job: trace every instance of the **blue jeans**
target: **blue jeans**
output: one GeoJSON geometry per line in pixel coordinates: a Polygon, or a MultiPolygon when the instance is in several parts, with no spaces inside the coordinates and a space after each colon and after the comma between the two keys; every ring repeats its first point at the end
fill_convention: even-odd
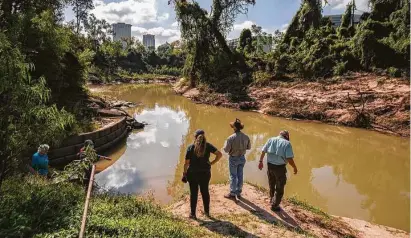
{"type": "Polygon", "coordinates": [[[229,162],[230,182],[230,194],[233,195],[240,195],[242,191],[243,183],[243,171],[245,164],[246,161],[245,156],[240,156],[236,157],[234,156],[230,156],[229,158],[229,162]]]}

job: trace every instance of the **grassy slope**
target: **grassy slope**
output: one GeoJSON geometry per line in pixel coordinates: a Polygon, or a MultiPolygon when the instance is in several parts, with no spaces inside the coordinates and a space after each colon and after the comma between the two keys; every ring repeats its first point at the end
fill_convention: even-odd
{"type": "MultiPolygon", "coordinates": [[[[82,187],[71,184],[51,184],[47,181],[34,177],[9,180],[4,183],[1,190],[2,197],[0,201],[0,237],[77,237],[79,231],[83,209],[85,193],[82,187]]],[[[205,234],[205,230],[188,224],[174,217],[152,201],[134,196],[107,194],[94,194],[90,206],[86,233],[87,237],[190,237],[205,234]]]]}
{"type": "MultiPolygon", "coordinates": [[[[93,194],[89,211],[86,233],[86,237],[355,237],[363,233],[350,225],[352,222],[331,216],[312,206],[295,198],[289,198],[284,201],[283,206],[284,212],[278,213],[273,213],[268,209],[267,193],[265,189],[254,185],[247,184],[244,188],[244,198],[238,203],[222,198],[227,189],[227,185],[215,185],[211,186],[213,219],[205,219],[199,211],[199,221],[188,220],[187,216],[189,209],[189,203],[187,194],[167,209],[156,204],[152,199],[129,195],[122,195],[105,193],[93,194]]],[[[79,230],[83,211],[85,192],[84,188],[70,183],[54,184],[40,178],[31,176],[24,178],[18,178],[6,180],[1,189],[0,210],[0,237],[77,237],[79,230]]],[[[406,233],[393,229],[389,231],[368,223],[367,235],[384,233],[384,237],[408,237],[406,233]]],[[[202,203],[200,198],[198,210],[201,211],[202,203]]]]}

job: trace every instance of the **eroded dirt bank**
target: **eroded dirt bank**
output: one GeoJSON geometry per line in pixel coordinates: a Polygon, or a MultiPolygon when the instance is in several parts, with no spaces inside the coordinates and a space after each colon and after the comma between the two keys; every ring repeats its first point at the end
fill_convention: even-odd
{"type": "Polygon", "coordinates": [[[201,211],[203,211],[201,196],[199,196],[197,211],[198,221],[191,220],[187,218],[190,211],[189,199],[188,195],[184,197],[178,202],[168,208],[175,215],[187,220],[193,224],[206,228],[209,232],[209,237],[233,236],[234,237],[350,237],[369,238],[382,237],[386,238],[395,237],[409,237],[409,234],[403,231],[354,219],[331,216],[305,203],[293,198],[287,199],[282,203],[283,210],[279,212],[271,212],[269,204],[269,199],[267,192],[249,184],[245,184],[243,190],[243,196],[239,201],[223,198],[224,194],[228,192],[228,185],[211,185],[210,189],[211,201],[211,211],[212,219],[206,218],[201,211]]]}
{"type": "Polygon", "coordinates": [[[275,82],[269,86],[251,86],[247,92],[248,97],[240,102],[233,102],[228,99],[229,95],[216,93],[209,90],[200,90],[196,88],[180,87],[175,87],[175,91],[196,102],[245,110],[254,110],[266,114],[293,119],[314,120],[335,124],[372,129],[381,132],[394,134],[405,137],[409,136],[410,114],[410,88],[409,81],[403,79],[365,74],[357,74],[350,77],[336,78],[321,82],[306,82],[302,81],[286,82],[275,82]]]}

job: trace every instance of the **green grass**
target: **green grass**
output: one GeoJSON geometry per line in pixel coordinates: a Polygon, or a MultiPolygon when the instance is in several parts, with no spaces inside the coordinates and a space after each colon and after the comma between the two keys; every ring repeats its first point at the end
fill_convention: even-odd
{"type": "Polygon", "coordinates": [[[321,209],[309,204],[305,201],[300,200],[295,196],[293,196],[286,199],[288,202],[305,210],[309,211],[313,213],[321,216],[328,219],[329,219],[333,218],[328,214],[321,210],[321,209]]]}
{"type": "Polygon", "coordinates": [[[139,74],[133,73],[135,74],[130,74],[120,73],[119,75],[120,77],[129,79],[134,80],[161,80],[168,79],[175,76],[173,76],[160,74],[153,74],[149,73],[139,74]]]}
{"type": "MultiPolygon", "coordinates": [[[[26,178],[10,179],[5,181],[1,189],[0,210],[0,237],[77,237],[79,232],[84,204],[85,191],[83,187],[68,183],[52,184],[48,181],[31,176],[26,178]]],[[[183,221],[173,216],[151,200],[131,195],[122,195],[106,193],[97,193],[92,196],[90,205],[86,230],[86,237],[195,237],[207,234],[205,229],[190,225],[183,221]]]]}
{"type": "Polygon", "coordinates": [[[269,189],[266,188],[262,186],[255,183],[250,182],[248,181],[244,181],[244,183],[249,184],[251,186],[252,186],[258,190],[256,191],[259,191],[265,193],[269,193],[269,189]]]}

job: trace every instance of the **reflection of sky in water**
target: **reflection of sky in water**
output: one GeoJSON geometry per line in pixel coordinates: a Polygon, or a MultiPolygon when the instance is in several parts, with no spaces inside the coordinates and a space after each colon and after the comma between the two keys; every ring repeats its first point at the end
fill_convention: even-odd
{"type": "MultiPolygon", "coordinates": [[[[236,111],[204,105],[197,105],[175,94],[170,90],[160,90],[156,88],[136,87],[118,95],[123,101],[144,102],[145,108],[137,117],[138,120],[150,123],[142,132],[130,134],[127,140],[127,145],[123,147],[125,152],[118,161],[97,176],[98,184],[114,188],[118,191],[138,193],[153,188],[157,199],[164,203],[170,201],[170,195],[183,186],[180,179],[183,169],[185,148],[193,141],[192,133],[199,128],[206,130],[207,140],[218,148],[222,147],[226,138],[233,132],[228,125],[235,118],[240,118],[245,125],[245,132],[250,136],[252,147],[248,152],[244,175],[246,180],[268,188],[266,167],[261,171],[257,168],[262,146],[271,137],[277,135],[280,130],[285,129],[289,130],[299,172],[296,176],[288,166],[288,179],[285,191],[286,196],[295,195],[332,214],[369,220],[381,224],[409,230],[409,196],[410,192],[409,167],[409,140],[359,129],[333,126],[316,123],[291,121],[249,112],[236,111]],[[155,106],[156,102],[167,107],[155,106]]],[[[228,182],[227,154],[221,161],[212,167],[211,183],[228,182]]],[[[119,92],[116,86],[111,92],[119,92]]]]}
{"type": "Polygon", "coordinates": [[[331,166],[324,166],[324,167],[312,169],[313,178],[311,183],[320,195],[326,198],[326,205],[328,209],[331,209],[341,216],[350,217],[354,214],[356,214],[356,218],[367,220],[370,218],[369,212],[362,208],[362,204],[366,197],[367,196],[360,195],[355,186],[346,182],[341,176],[337,176],[335,175],[331,166]]]}
{"type": "Polygon", "coordinates": [[[168,181],[173,181],[175,169],[178,163],[182,141],[188,130],[189,122],[184,111],[174,111],[166,107],[160,107],[156,105],[154,109],[145,109],[135,118],[139,121],[144,121],[149,124],[143,131],[130,134],[127,140],[127,147],[125,153],[117,162],[96,176],[97,183],[107,188],[110,188],[123,193],[139,193],[147,191],[151,188],[156,188],[153,195],[166,199],[170,198],[167,193],[167,189],[168,181]]]}

